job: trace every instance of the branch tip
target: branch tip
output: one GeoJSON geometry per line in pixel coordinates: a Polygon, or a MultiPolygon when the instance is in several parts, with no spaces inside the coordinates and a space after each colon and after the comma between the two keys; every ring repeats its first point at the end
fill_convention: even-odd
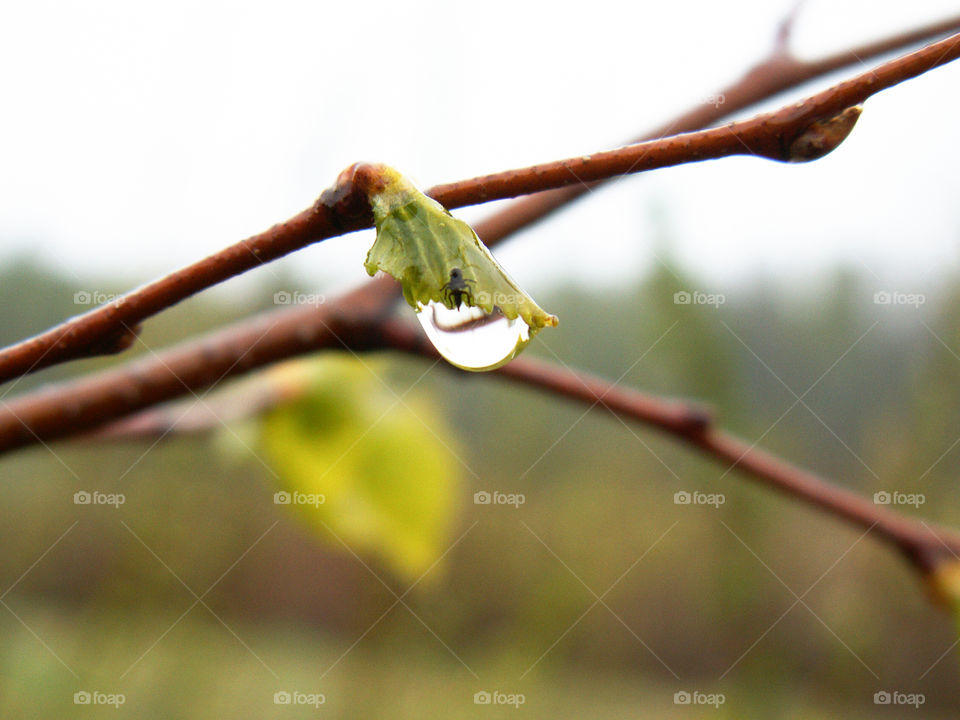
{"type": "Polygon", "coordinates": [[[799,12],[805,3],[805,0],[797,0],[785,16],[780,23],[775,37],[772,57],[786,57],[791,55],[789,45],[799,12]]]}

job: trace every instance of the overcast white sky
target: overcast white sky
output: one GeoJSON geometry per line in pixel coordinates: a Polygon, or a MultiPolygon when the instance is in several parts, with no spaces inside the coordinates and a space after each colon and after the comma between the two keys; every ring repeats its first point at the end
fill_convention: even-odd
{"type": "MultiPolygon", "coordinates": [[[[424,185],[605,149],[654,126],[736,77],[767,50],[778,21],[792,2],[765,0],[555,3],[493,2],[191,2],[135,3],[118,0],[19,3],[5,0],[0,17],[0,258],[28,250],[77,272],[122,272],[133,280],[146,281],[277,222],[308,206],[348,163],[361,159],[388,162],[424,185]]],[[[787,166],[744,157],[669,169],[624,181],[536,227],[497,253],[514,276],[536,290],[555,280],[628,280],[668,250],[719,285],[765,270],[804,278],[843,262],[882,276],[905,278],[956,269],[960,222],[957,182],[960,61],[871,99],[853,135],[835,154],[807,166],[787,166]],[[672,240],[657,239],[655,214],[665,216],[672,240]]],[[[802,11],[793,43],[798,55],[813,56],[958,12],[955,1],[811,0],[802,11]]],[[[372,238],[356,235],[322,244],[283,261],[326,290],[363,277],[362,260],[372,238]]],[[[470,220],[492,211],[487,207],[460,211],[470,220]]],[[[808,94],[826,84],[821,81],[794,94],[808,94]]]]}

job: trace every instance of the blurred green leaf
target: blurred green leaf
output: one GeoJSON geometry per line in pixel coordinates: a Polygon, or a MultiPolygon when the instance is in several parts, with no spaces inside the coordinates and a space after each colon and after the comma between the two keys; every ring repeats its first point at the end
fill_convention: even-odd
{"type": "Polygon", "coordinates": [[[286,364],[272,371],[275,379],[289,386],[303,383],[303,393],[263,415],[260,425],[260,445],[279,478],[280,493],[275,499],[289,501],[290,509],[339,550],[379,556],[395,573],[408,579],[417,578],[442,555],[447,545],[454,514],[458,483],[453,437],[431,404],[414,395],[396,396],[376,374],[380,367],[348,357],[327,356],[322,359],[286,364]]]}

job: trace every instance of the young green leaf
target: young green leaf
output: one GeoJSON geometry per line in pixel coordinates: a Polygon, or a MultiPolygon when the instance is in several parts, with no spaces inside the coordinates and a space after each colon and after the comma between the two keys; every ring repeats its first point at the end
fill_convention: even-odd
{"type": "Polygon", "coordinates": [[[381,269],[401,282],[405,299],[417,311],[434,301],[453,311],[463,305],[478,308],[487,313],[499,312],[509,320],[520,318],[528,326],[530,337],[544,327],[557,325],[557,318],[545,312],[510,278],[468,224],[454,217],[441,205],[421,192],[398,172],[385,166],[377,166],[380,175],[377,190],[371,193],[370,201],[377,230],[376,240],[366,258],[365,267],[371,276],[381,269]]]}

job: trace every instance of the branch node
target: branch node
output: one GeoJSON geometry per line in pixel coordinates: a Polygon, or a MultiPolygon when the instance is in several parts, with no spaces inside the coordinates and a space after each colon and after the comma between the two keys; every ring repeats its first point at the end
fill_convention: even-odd
{"type": "Polygon", "coordinates": [[[314,206],[315,211],[329,213],[331,222],[340,230],[354,229],[372,224],[373,218],[369,200],[371,193],[382,188],[382,174],[380,170],[382,166],[363,162],[358,162],[346,168],[339,174],[335,183],[321,194],[314,206]]]}
{"type": "Polygon", "coordinates": [[[834,116],[817,120],[811,123],[794,139],[788,145],[785,154],[785,159],[789,162],[805,162],[818,159],[828,154],[838,147],[849,135],[857,121],[862,111],[862,104],[846,108],[846,109],[834,116]]]}
{"type": "Polygon", "coordinates": [[[714,415],[712,410],[706,406],[695,404],[684,404],[682,414],[678,428],[684,435],[693,438],[704,435],[710,428],[714,421],[714,415]]]}
{"type": "Polygon", "coordinates": [[[78,349],[74,356],[78,358],[85,357],[95,357],[118,354],[130,348],[139,336],[142,327],[141,323],[133,326],[123,325],[111,334],[99,339],[95,342],[78,349]]]}

